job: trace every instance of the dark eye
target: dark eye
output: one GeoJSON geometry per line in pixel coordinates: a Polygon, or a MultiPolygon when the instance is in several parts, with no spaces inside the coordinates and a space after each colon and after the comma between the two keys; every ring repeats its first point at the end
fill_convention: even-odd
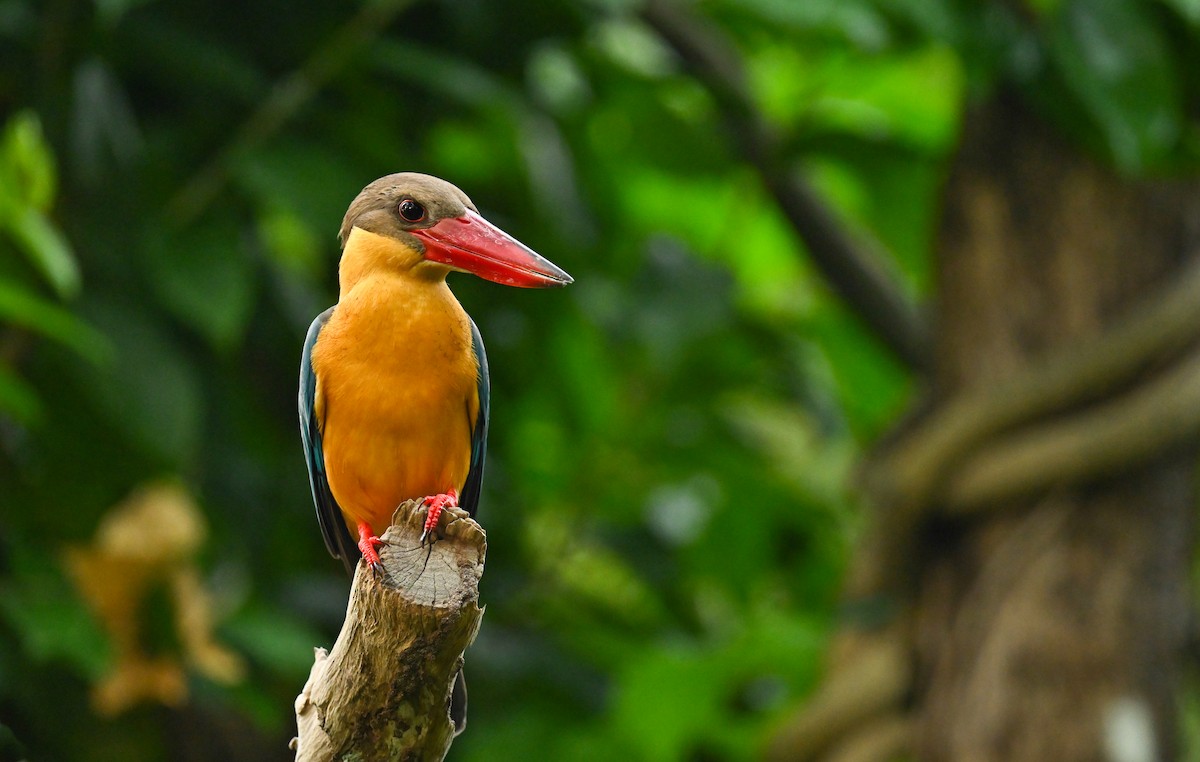
{"type": "Polygon", "coordinates": [[[418,202],[410,198],[401,201],[398,207],[399,214],[405,220],[409,222],[418,222],[424,219],[426,215],[426,209],[418,202]]]}

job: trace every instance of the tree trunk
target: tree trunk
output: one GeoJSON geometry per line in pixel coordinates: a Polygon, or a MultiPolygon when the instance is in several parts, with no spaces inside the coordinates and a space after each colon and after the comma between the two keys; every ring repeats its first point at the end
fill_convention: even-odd
{"type": "MultiPolygon", "coordinates": [[[[922,760],[1171,760],[1176,733],[1174,712],[1191,608],[1188,574],[1193,553],[1194,455],[1189,446],[1079,486],[1064,485],[969,521],[942,521],[924,533],[914,602],[916,750],[922,760]]],[[[1098,336],[1117,317],[1175,277],[1200,240],[1196,189],[1168,183],[1139,183],[1116,177],[1046,130],[1041,121],[1010,100],[1000,100],[970,118],[947,187],[938,254],[939,277],[933,386],[935,404],[964,389],[990,385],[1081,341],[1098,336]]]]}

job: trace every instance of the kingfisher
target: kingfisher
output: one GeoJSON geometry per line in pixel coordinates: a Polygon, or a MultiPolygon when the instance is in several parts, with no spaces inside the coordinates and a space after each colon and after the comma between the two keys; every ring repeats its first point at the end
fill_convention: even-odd
{"type": "Polygon", "coordinates": [[[450,183],[428,175],[403,171],[370,182],[351,203],[340,227],[339,302],[314,319],[303,346],[299,395],[300,428],[317,516],[327,549],[352,573],[360,555],[375,572],[380,566],[376,547],[398,504],[419,497],[428,508],[421,543],[435,533],[442,510],[458,506],[474,516],[480,496],[488,429],[490,389],[487,360],[480,332],[446,285],[449,272],[467,272],[504,285],[531,288],[562,287],[574,280],[567,273],[482,217],[467,195],[450,183]]]}
{"type": "MultiPolygon", "coordinates": [[[[526,288],[562,287],[573,282],[570,275],[482,217],[470,199],[454,185],[429,175],[407,172],[388,175],[369,183],[350,204],[340,230],[339,301],[314,319],[303,346],[299,388],[300,430],[316,512],[327,549],[352,574],[360,556],[377,573],[379,538],[397,506],[409,499],[421,499],[428,508],[420,543],[434,537],[442,510],[458,506],[474,517],[479,501],[487,439],[490,392],[488,365],[479,330],[447,287],[449,272],[468,272],[497,283],[526,288]]],[[[465,725],[466,689],[460,670],[452,693],[450,711],[457,734],[465,725]]]]}

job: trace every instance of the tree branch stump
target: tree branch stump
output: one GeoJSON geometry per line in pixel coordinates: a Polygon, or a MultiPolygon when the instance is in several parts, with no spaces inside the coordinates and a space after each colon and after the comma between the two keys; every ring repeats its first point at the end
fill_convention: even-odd
{"type": "Polygon", "coordinates": [[[484,611],[478,606],[478,583],[483,572],[487,538],[482,528],[460,509],[445,509],[439,529],[443,538],[423,549],[419,542],[425,511],[420,501],[410,500],[398,507],[379,550],[383,572],[377,579],[362,562],[358,565],[350,595],[346,619],[331,652],[316,648],[316,659],[309,678],[295,704],[298,734],[293,743],[297,762],[328,762],[332,760],[442,760],[455,736],[449,710],[452,687],[463,662],[463,651],[475,638],[484,611]]]}

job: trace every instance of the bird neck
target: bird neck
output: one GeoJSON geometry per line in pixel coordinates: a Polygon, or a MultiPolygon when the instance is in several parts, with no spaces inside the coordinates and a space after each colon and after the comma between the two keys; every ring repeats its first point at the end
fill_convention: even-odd
{"type": "Polygon", "coordinates": [[[344,298],[356,285],[368,278],[377,276],[396,277],[415,282],[425,282],[433,286],[444,285],[448,269],[443,266],[424,260],[420,253],[394,238],[373,233],[356,227],[351,230],[344,247],[339,266],[339,282],[340,298],[344,298]]]}

